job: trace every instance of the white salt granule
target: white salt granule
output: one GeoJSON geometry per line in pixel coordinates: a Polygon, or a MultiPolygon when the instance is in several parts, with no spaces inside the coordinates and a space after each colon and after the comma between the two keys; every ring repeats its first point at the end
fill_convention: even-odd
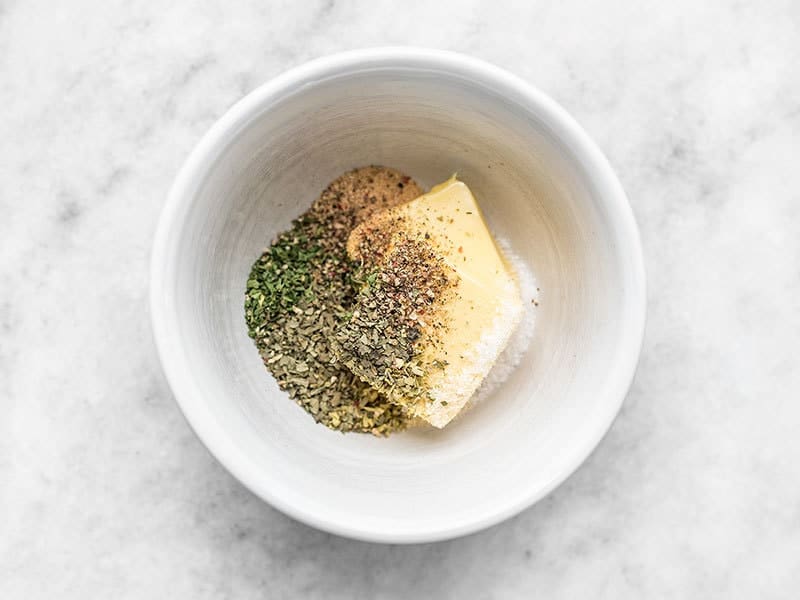
{"type": "Polygon", "coordinates": [[[498,238],[496,242],[517,280],[523,306],[521,319],[505,348],[465,408],[475,405],[492,395],[505,381],[519,364],[529,348],[534,330],[537,306],[533,303],[532,299],[538,299],[539,293],[534,275],[530,267],[520,256],[515,253],[507,240],[498,238]]]}

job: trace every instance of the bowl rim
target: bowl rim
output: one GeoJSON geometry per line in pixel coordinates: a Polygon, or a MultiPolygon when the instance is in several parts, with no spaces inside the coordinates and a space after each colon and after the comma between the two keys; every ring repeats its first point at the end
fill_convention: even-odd
{"type": "Polygon", "coordinates": [[[153,335],[163,371],[175,398],[189,425],[214,457],[250,491],[283,513],[312,527],[349,538],[381,543],[419,543],[446,540],[476,532],[512,517],[541,500],[567,479],[592,453],[606,434],[620,410],[634,378],[643,342],[646,318],[646,280],[640,236],[628,199],[609,162],[595,143],[572,116],[551,98],[526,81],[488,62],[455,52],[412,47],[380,47],[347,51],[315,59],[288,70],[258,87],[228,109],[199,141],[183,164],[170,189],[158,223],[150,259],[150,307],[153,335]],[[605,411],[593,430],[558,476],[520,500],[458,523],[446,523],[436,529],[382,530],[308,511],[289,502],[231,440],[223,427],[203,405],[199,388],[194,384],[191,367],[182,349],[177,323],[171,319],[169,306],[170,260],[175,255],[184,212],[189,208],[206,172],[222,151],[252,119],[281,97],[315,81],[365,68],[413,68],[452,72],[509,94],[524,102],[523,107],[546,122],[564,143],[569,143],[612,214],[628,249],[631,310],[622,326],[617,363],[610,376],[605,411]]]}

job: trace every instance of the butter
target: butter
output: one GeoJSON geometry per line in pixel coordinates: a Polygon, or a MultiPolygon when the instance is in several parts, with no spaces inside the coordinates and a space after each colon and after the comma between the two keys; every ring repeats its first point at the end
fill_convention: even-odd
{"type": "MultiPolygon", "coordinates": [[[[390,400],[405,407],[412,414],[439,428],[443,427],[457,415],[480,385],[505,347],[521,317],[523,309],[517,282],[497,247],[474,197],[467,186],[454,176],[417,199],[375,215],[353,231],[348,241],[348,252],[351,258],[364,260],[365,249],[375,244],[374,239],[366,239],[367,232],[387,232],[384,249],[379,252],[378,274],[388,279],[379,266],[392,260],[399,247],[399,240],[412,240],[429,248],[453,286],[438,293],[438,298],[418,317],[412,313],[422,332],[416,345],[412,374],[424,373],[420,380],[424,393],[416,398],[404,397],[402,387],[392,384],[400,375],[390,372],[392,365],[382,370],[351,360],[345,362],[357,375],[387,395],[390,400]]],[[[434,295],[418,283],[413,293],[434,295]]],[[[406,357],[394,359],[398,366],[404,366],[406,357]]]]}

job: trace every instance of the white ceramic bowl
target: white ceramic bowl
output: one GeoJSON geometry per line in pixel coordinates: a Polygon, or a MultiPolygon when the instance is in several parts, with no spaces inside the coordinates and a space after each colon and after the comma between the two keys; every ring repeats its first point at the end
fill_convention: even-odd
{"type": "Polygon", "coordinates": [[[185,163],[172,188],[159,225],[152,257],[151,315],[163,367],[180,406],[199,437],[224,466],[256,494],[280,510],[315,527],[346,536],[381,542],[437,541],[479,530],[520,512],[560,484],[587,458],[612,423],[629,387],[640,350],[645,320],[645,278],[637,229],[622,188],[605,158],[576,122],[553,101],[522,80],[484,62],[453,53],[405,48],[354,51],[317,60],[278,76],[241,100],[212,127],[185,163]],[[411,431],[385,439],[359,434],[343,435],[320,426],[282,393],[264,367],[245,329],[242,298],[249,269],[264,247],[318,196],[325,184],[347,169],[373,163],[396,167],[428,187],[457,172],[479,200],[495,233],[507,239],[535,272],[541,290],[533,341],[522,362],[497,392],[443,430],[411,431]]]}

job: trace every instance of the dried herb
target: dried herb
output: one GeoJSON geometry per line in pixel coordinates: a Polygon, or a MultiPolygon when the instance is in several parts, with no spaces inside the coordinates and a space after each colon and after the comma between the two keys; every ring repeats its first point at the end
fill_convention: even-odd
{"type": "Polygon", "coordinates": [[[311,298],[312,270],[320,253],[320,247],[311,242],[306,231],[309,227],[309,219],[300,218],[294,224],[292,230],[281,234],[268,250],[253,265],[247,284],[245,308],[248,323],[251,328],[250,336],[255,338],[259,335],[258,327],[291,309],[299,302],[311,298]]]}
{"type": "Polygon", "coordinates": [[[404,410],[363,381],[336,359],[331,347],[334,335],[341,322],[353,316],[352,305],[365,282],[363,273],[347,256],[347,240],[352,229],[374,213],[417,197],[423,192],[411,179],[395,171],[381,167],[367,167],[346,173],[332,182],[308,211],[293,222],[290,230],[281,234],[254,264],[247,282],[245,298],[245,314],[249,335],[253,338],[265,364],[282,388],[317,421],[335,430],[368,432],[382,436],[403,429],[411,422],[404,410]]]}

